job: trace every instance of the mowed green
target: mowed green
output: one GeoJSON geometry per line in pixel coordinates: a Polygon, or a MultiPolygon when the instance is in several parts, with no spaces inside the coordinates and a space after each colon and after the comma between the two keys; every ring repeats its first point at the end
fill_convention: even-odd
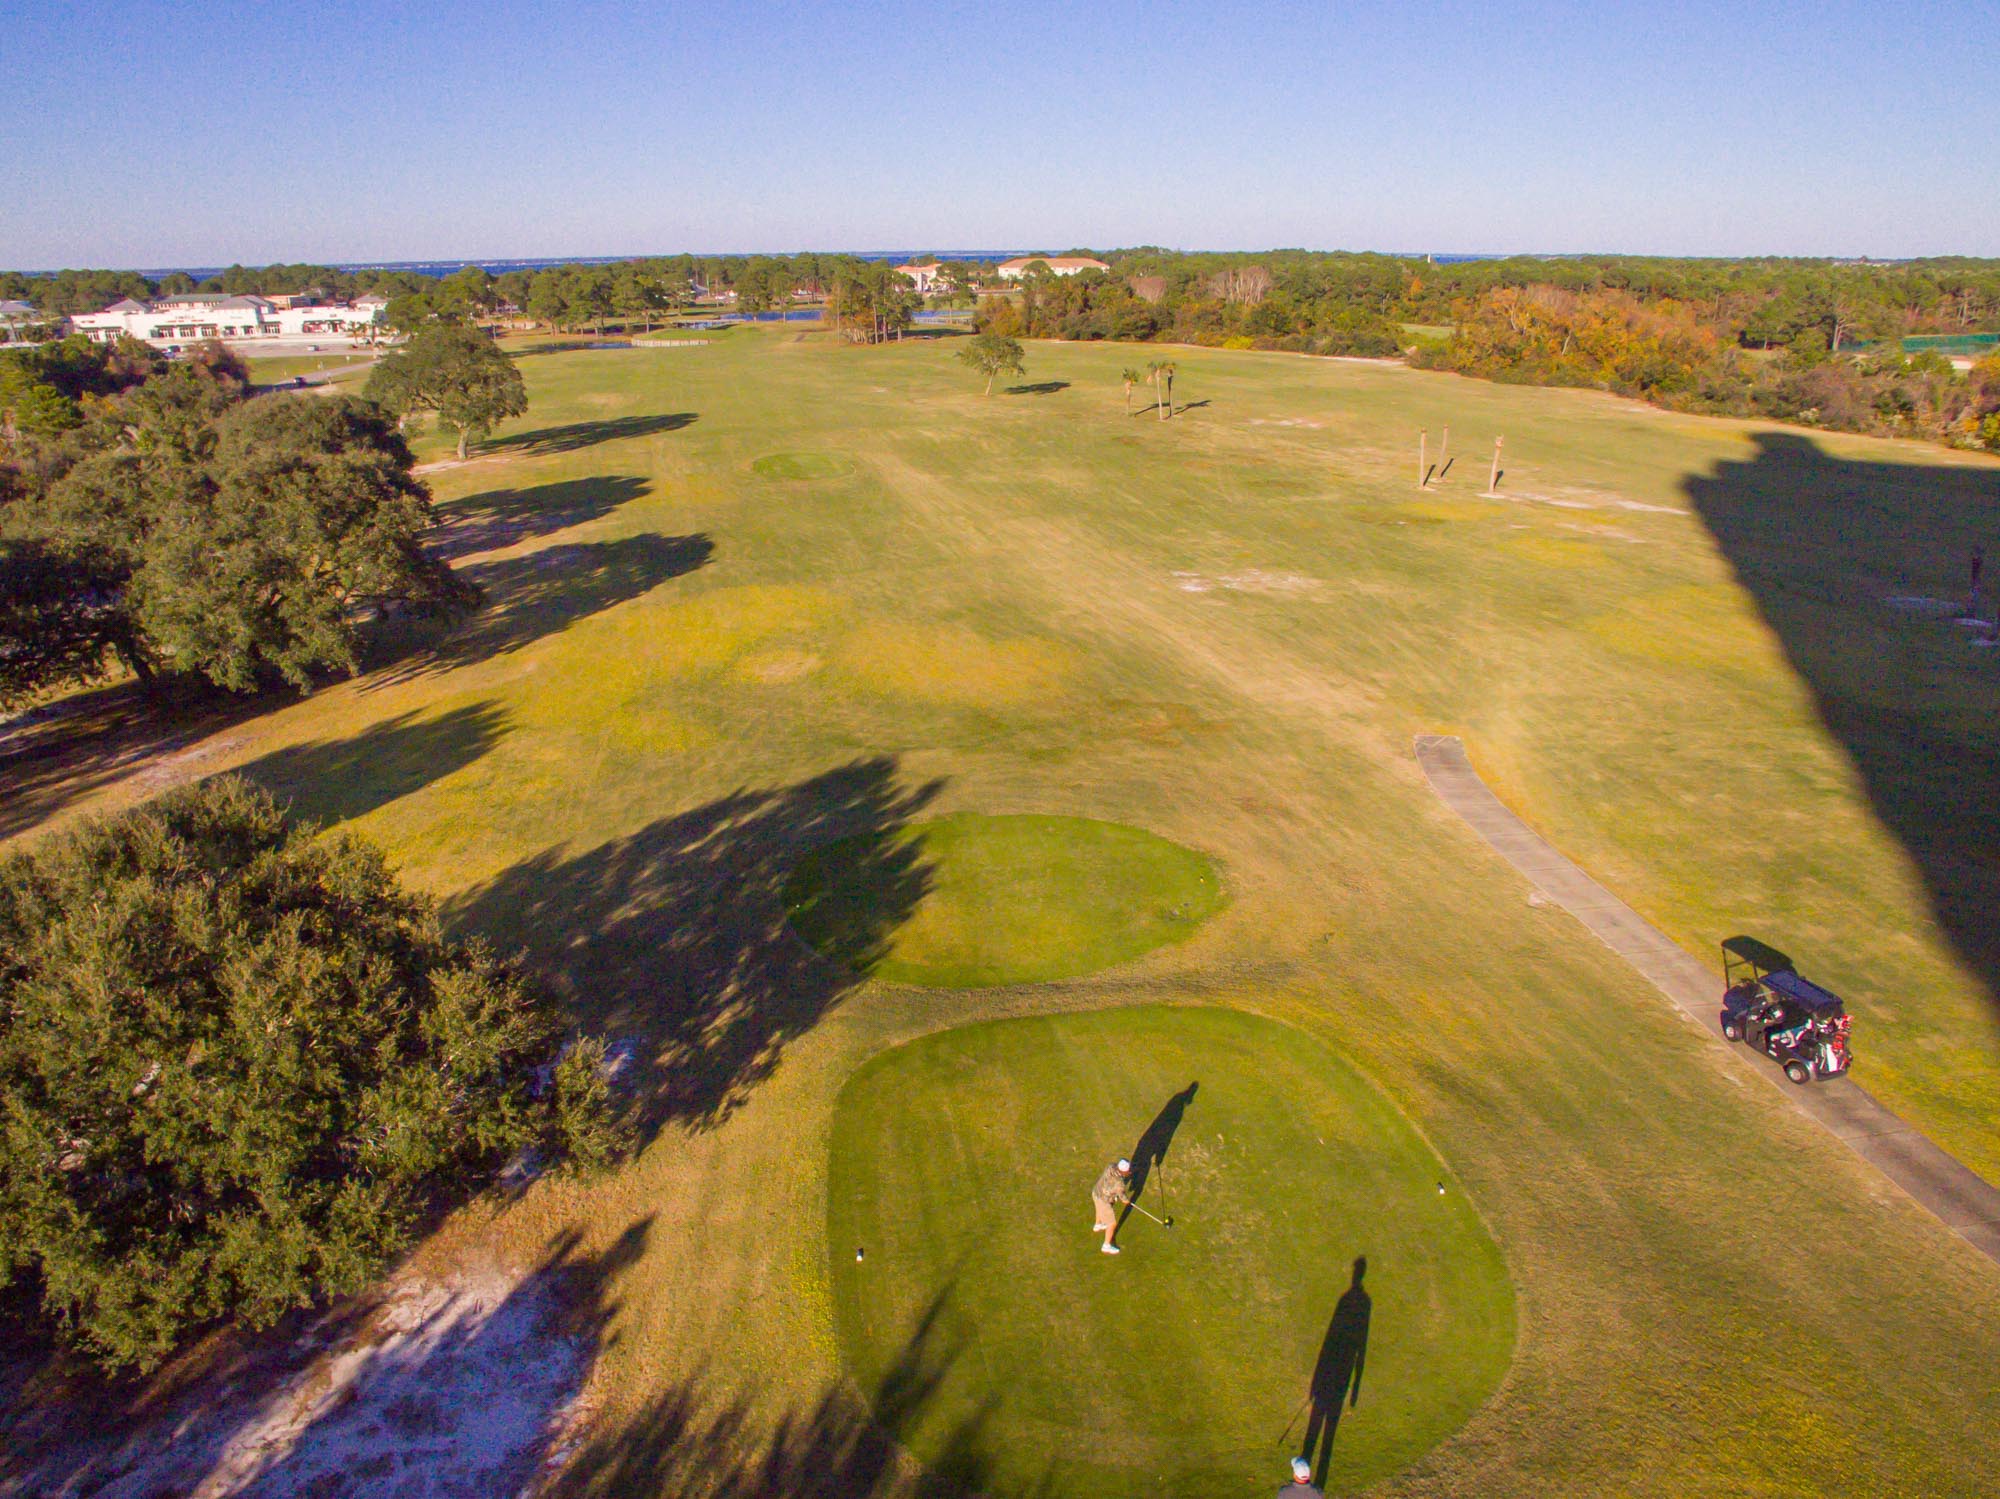
{"type": "Polygon", "coordinates": [[[1357,1071],[1300,1031],[1228,1010],[1150,1006],[970,1025],[895,1048],[862,1067],[842,1091],[832,1133],[828,1244],[844,1354],[862,1389],[913,1376],[938,1385],[897,1434],[924,1460],[992,1492],[1206,1497],[1265,1489],[1304,1439],[1305,1417],[1293,1421],[1359,1257],[1365,1257],[1366,1335],[1350,1298],[1328,1365],[1359,1366],[1361,1383],[1333,1441],[1329,1491],[1349,1492],[1408,1464],[1465,1421],[1501,1379],[1514,1337],[1513,1297],[1502,1258],[1458,1184],[1405,1120],[1357,1071]],[[1129,1214],[1116,1258],[1101,1254],[1088,1193],[1099,1171],[1151,1135],[1165,1146],[1138,1200],[1172,1228],[1129,1214]]]}
{"type": "Polygon", "coordinates": [[[785,887],[787,914],[804,939],[829,956],[896,983],[955,988],[1052,981],[1092,973],[1186,938],[1225,903],[1221,880],[1212,863],[1198,852],[1137,828],[1077,817],[960,813],[913,826],[892,836],[907,849],[923,890],[906,917],[890,930],[880,949],[857,950],[857,934],[878,931],[883,894],[874,883],[883,864],[876,839],[845,839],[806,855],[785,887]]]}

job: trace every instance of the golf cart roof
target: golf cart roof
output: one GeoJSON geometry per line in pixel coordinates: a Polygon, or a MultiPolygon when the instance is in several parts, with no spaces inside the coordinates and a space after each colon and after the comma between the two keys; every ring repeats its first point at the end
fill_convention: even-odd
{"type": "Polygon", "coordinates": [[[1766,988],[1800,1004],[1815,1014],[1825,1013],[1838,1014],[1844,1013],[1844,1003],[1838,996],[1806,980],[1788,969],[1764,974],[1763,983],[1766,988]]]}
{"type": "Polygon", "coordinates": [[[1767,974],[1791,971],[1796,968],[1789,956],[1754,937],[1737,935],[1725,939],[1721,945],[1725,953],[1747,961],[1759,970],[1767,974]]]}

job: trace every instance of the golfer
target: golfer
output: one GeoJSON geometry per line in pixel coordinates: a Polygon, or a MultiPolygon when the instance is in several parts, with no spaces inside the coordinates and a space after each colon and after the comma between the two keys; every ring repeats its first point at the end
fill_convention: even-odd
{"type": "Polygon", "coordinates": [[[1131,1161],[1121,1158],[1105,1168],[1092,1190],[1095,1218],[1093,1231],[1105,1234],[1102,1253],[1115,1255],[1121,1252],[1113,1243],[1120,1209],[1130,1202],[1131,1161]]]}
{"type": "Polygon", "coordinates": [[[1304,1456],[1292,1458],[1291,1465],[1292,1481],[1277,1490],[1278,1499],[1324,1499],[1323,1491],[1311,1483],[1312,1472],[1311,1465],[1304,1456]]]}

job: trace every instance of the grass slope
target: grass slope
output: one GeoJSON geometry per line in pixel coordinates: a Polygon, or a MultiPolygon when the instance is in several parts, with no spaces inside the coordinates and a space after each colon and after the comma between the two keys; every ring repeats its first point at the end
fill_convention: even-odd
{"type": "Polygon", "coordinates": [[[884,859],[876,838],[842,840],[806,855],[784,889],[788,915],[804,939],[837,961],[895,982],[950,989],[1075,978],[1140,956],[1164,944],[1184,941],[1225,903],[1220,876],[1201,854],[1136,828],[1068,816],[959,814],[920,824],[893,836],[908,860],[884,859]],[[880,916],[885,903],[909,908],[891,928],[880,916]],[[895,869],[894,890],[879,889],[883,870],[895,869]],[[904,887],[914,876],[923,892],[913,897],[904,887]],[[869,938],[887,928],[879,945],[869,938]]]}
{"type": "Polygon", "coordinates": [[[1357,1401],[1338,1426],[1328,1477],[1345,1492],[1409,1463],[1466,1419],[1499,1381],[1513,1340],[1512,1296],[1500,1254],[1459,1192],[1437,1193],[1445,1168],[1379,1093],[1319,1044],[1286,1027],[1224,1010],[1144,1007],[961,1027],[890,1051],[861,1069],[842,1091],[832,1137],[828,1240],[844,1350],[864,1388],[880,1383],[925,1318],[940,1387],[902,1437],[928,1461],[956,1448],[992,1493],[1212,1495],[1264,1488],[1302,1441],[1306,1420],[1280,1431],[1306,1391],[1356,1255],[1367,1256],[1368,1335],[1338,1334],[1326,1381],[1346,1349],[1363,1374],[1357,1401]],[[1087,1193],[1105,1162],[1123,1154],[1152,1167],[1138,1200],[1175,1227],[1128,1215],[1116,1260],[1099,1253],[1087,1193]],[[1164,1108],[1193,1081],[1199,1089],[1177,1112],[1164,1108]],[[1164,1140],[1159,1165],[1134,1142],[1164,1140]]]}
{"type": "Polygon", "coordinates": [[[1480,768],[1541,831],[1696,951],[1743,929],[1790,951],[1854,1005],[1859,1077],[1968,1161],[2000,1175],[2000,1047],[1988,994],[1935,904],[1940,822],[1897,824],[1821,693],[1875,691],[1916,716],[1872,715],[1867,753],[1902,754],[1973,829],[1997,743],[1989,654],[1881,600],[1962,588],[1962,536],[1991,518],[2000,465],[1912,445],[1817,437],[1672,415],[1589,393],[1493,386],[1373,364],[1178,350],[1180,417],[1123,413],[1124,348],[1034,344],[1027,379],[1048,393],[983,397],[945,340],[846,350],[817,333],[738,329],[706,348],[664,354],[522,345],[533,409],[469,462],[433,469],[449,552],[491,602],[455,639],[299,701],[279,700],[135,764],[118,732],[6,772],[0,828],[119,804],[171,780],[236,765],[376,840],[463,925],[529,951],[587,1020],[694,1067],[649,1149],[615,1177],[459,1215],[417,1255],[417,1268],[540,1261],[588,1264],[598,1354],[585,1400],[599,1431],[575,1491],[701,1495],[730,1453],[756,1461],[845,1390],[824,1222],[833,1104],[848,1076],[883,1049],[965,1022],[1178,999],[1268,1016],[1356,1063],[1450,1161],[1505,1254],[1520,1317],[1513,1366],[1489,1402],[1427,1455],[1376,1486],[1392,1496],[2000,1493],[2000,1274],[1726,1060],[1611,954],[1531,894],[1428,790],[1410,759],[1413,731],[1462,731],[1480,768]],[[1020,810],[1137,825],[1215,859],[1232,900],[1188,939],[1084,980],[950,993],[842,979],[786,930],[782,884],[808,848],[954,813],[1020,810]],[[762,480],[751,464],[787,451],[837,454],[853,471],[807,483],[762,480]],[[1416,428],[1451,426],[1452,469],[1428,495],[1414,487],[1416,428]],[[1801,512],[1764,554],[1730,519],[1789,493],[1801,512]],[[1493,436],[1506,436],[1502,499],[1484,497],[1493,436]],[[726,1422],[714,1448],[686,1439],[707,1413],[726,1422]]]}

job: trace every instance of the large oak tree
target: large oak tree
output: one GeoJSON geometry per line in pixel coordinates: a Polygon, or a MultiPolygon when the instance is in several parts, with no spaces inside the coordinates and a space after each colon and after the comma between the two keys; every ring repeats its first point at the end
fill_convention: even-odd
{"type": "Polygon", "coordinates": [[[564,1045],[563,1023],[550,1001],[481,947],[448,941],[429,899],[403,890],[373,847],[290,823],[266,794],[225,776],[0,860],[0,1282],[23,1276],[53,1324],[105,1365],[150,1366],[198,1328],[224,1318],[266,1326],[290,1308],[366,1285],[425,1214],[485,1182],[512,1153],[533,1147],[546,1158],[596,1162],[618,1146],[597,1044],[564,1045]]]}

